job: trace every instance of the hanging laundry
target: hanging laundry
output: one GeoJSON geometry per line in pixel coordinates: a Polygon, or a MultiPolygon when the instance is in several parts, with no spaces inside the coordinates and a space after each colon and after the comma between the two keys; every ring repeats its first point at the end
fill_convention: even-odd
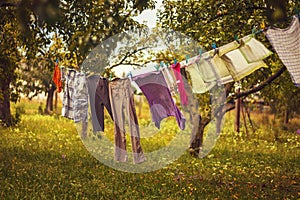
{"type": "Polygon", "coordinates": [[[240,47],[240,43],[236,42],[238,41],[235,41],[228,43],[218,48],[218,54],[220,57],[229,52],[233,50],[235,50],[240,47]]]}
{"type": "Polygon", "coordinates": [[[67,72],[65,76],[64,77],[65,86],[64,88],[64,92],[62,104],[62,116],[73,120],[74,118],[74,98],[75,82],[76,70],[72,69],[67,69],[67,72]]]}
{"type": "Polygon", "coordinates": [[[248,63],[247,61],[239,49],[237,49],[232,51],[231,51],[222,56],[222,58],[226,64],[234,80],[237,81],[249,75],[258,69],[262,67],[268,68],[266,67],[268,67],[263,60],[251,63],[248,63]]]}
{"type": "Polygon", "coordinates": [[[87,136],[88,121],[88,96],[87,89],[86,78],[84,73],[81,73],[73,69],[67,69],[67,71],[66,76],[64,71],[62,68],[62,75],[61,80],[65,82],[64,92],[63,97],[62,116],[66,117],[66,118],[74,120],[74,122],[79,123],[77,122],[82,122],[81,136],[84,138],[87,136]]]}
{"type": "Polygon", "coordinates": [[[88,93],[87,82],[85,74],[81,72],[77,72],[75,76],[74,83],[74,84],[76,87],[74,89],[74,94],[73,99],[74,97],[74,123],[82,121],[87,122],[88,116],[88,93]]]}
{"type": "Polygon", "coordinates": [[[118,79],[110,82],[109,87],[110,102],[112,107],[112,112],[114,120],[114,124],[115,130],[114,128],[115,138],[115,153],[114,157],[116,161],[127,162],[128,160],[126,148],[126,143],[124,113],[124,109],[129,119],[129,122],[131,138],[133,159],[134,165],[145,161],[145,159],[142,148],[140,142],[140,135],[138,121],[135,108],[133,92],[131,86],[129,79],[118,79]]]}
{"type": "Polygon", "coordinates": [[[172,95],[176,95],[175,94],[177,90],[177,85],[175,76],[172,70],[168,67],[165,67],[162,69],[161,70],[166,81],[168,87],[172,95]]]}
{"type": "Polygon", "coordinates": [[[184,85],[180,71],[181,66],[179,62],[177,63],[175,65],[175,63],[171,65],[171,67],[173,70],[176,80],[177,85],[178,87],[178,91],[180,95],[181,104],[184,106],[187,106],[188,104],[188,97],[185,90],[184,85]]]}
{"type": "Polygon", "coordinates": [[[60,69],[57,62],[55,62],[55,67],[53,77],[52,79],[57,88],[57,92],[59,93],[61,92],[63,87],[62,84],[61,76],[62,76],[60,69]]]}
{"type": "Polygon", "coordinates": [[[79,72],[77,72],[75,76],[74,83],[75,86],[74,91],[74,122],[76,123],[80,122],[82,123],[81,130],[81,137],[83,138],[87,137],[88,121],[88,93],[87,82],[86,78],[85,73],[79,72]]]}
{"type": "Polygon", "coordinates": [[[137,84],[145,96],[149,104],[152,117],[152,120],[157,128],[160,128],[160,124],[163,119],[173,115],[176,118],[179,128],[183,130],[185,129],[185,121],[186,121],[184,117],[178,108],[175,104],[173,99],[168,88],[162,72],[158,71],[153,71],[155,72],[150,72],[146,74],[139,75],[132,78],[137,84]]]}
{"type": "Polygon", "coordinates": [[[242,44],[239,48],[239,49],[245,58],[249,63],[254,62],[260,61],[264,59],[273,54],[270,50],[265,47],[262,43],[254,38],[253,35],[249,35],[244,37],[241,39],[242,44]]]}
{"type": "Polygon", "coordinates": [[[297,16],[293,16],[293,20],[287,28],[283,29],[273,27],[269,28],[266,32],[266,35],[268,39],[274,48],[282,62],[287,68],[291,76],[293,82],[296,86],[300,87],[300,53],[299,48],[300,50],[300,28],[299,19],[297,16]]]}
{"type": "Polygon", "coordinates": [[[215,69],[215,71],[217,79],[217,83],[222,84],[226,84],[234,81],[232,76],[231,76],[230,72],[227,67],[223,60],[222,60],[218,54],[219,53],[212,53],[212,51],[210,51],[211,56],[210,60],[207,60],[210,62],[210,66],[214,69],[215,69]]]}
{"type": "Polygon", "coordinates": [[[191,84],[193,93],[200,93],[198,94],[204,93],[208,91],[213,87],[214,87],[215,83],[216,82],[205,83],[203,80],[203,76],[199,68],[199,64],[198,63],[194,63],[186,68],[186,69],[190,76],[191,80],[191,84]]]}
{"type": "Polygon", "coordinates": [[[92,75],[87,78],[87,81],[88,91],[89,95],[90,105],[92,120],[93,131],[95,132],[99,131],[103,132],[104,130],[104,107],[106,108],[112,119],[113,119],[112,111],[110,101],[108,86],[108,80],[105,78],[103,78],[98,75],[92,75]]]}
{"type": "MultiPolygon", "coordinates": [[[[189,73],[191,78],[193,91],[195,93],[204,93],[213,88],[218,82],[218,85],[229,83],[234,81],[227,67],[227,66],[217,53],[218,51],[214,49],[210,51],[194,57],[190,59],[188,63],[183,65],[189,73]]],[[[231,47],[232,49],[236,47],[231,47]]]]}
{"type": "Polygon", "coordinates": [[[259,47],[258,49],[258,44],[253,40],[251,44],[248,36],[244,37],[239,44],[237,41],[234,41],[225,45],[221,46],[218,50],[220,58],[222,58],[234,80],[235,81],[237,81],[249,75],[258,69],[262,67],[268,67],[262,59],[266,58],[268,56],[272,54],[268,51],[264,49],[263,52],[259,47]],[[248,60],[256,60],[258,61],[252,62],[248,62],[246,58],[248,58],[248,60]],[[245,47],[244,43],[250,43],[245,47]],[[250,47],[251,51],[247,51],[250,47]],[[242,48],[242,51],[239,49],[242,48]]]}

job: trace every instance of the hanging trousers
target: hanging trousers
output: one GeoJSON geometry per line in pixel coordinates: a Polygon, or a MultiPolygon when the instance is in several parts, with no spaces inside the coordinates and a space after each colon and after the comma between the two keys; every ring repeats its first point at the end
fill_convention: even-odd
{"type": "Polygon", "coordinates": [[[132,147],[133,161],[134,165],[145,161],[145,159],[142,148],[140,142],[140,134],[137,116],[134,103],[134,99],[133,92],[131,88],[130,79],[119,79],[113,81],[109,83],[109,93],[111,102],[112,112],[114,120],[115,144],[115,157],[114,155],[116,161],[125,162],[129,161],[128,160],[126,147],[125,126],[125,114],[127,114],[130,130],[132,147]]]}
{"type": "Polygon", "coordinates": [[[100,78],[102,77],[95,75],[93,75],[87,78],[88,86],[88,90],[89,94],[92,118],[93,131],[95,132],[100,131],[104,132],[104,107],[106,108],[112,119],[113,119],[112,110],[111,108],[109,95],[108,88],[108,82],[106,78],[100,78]]]}

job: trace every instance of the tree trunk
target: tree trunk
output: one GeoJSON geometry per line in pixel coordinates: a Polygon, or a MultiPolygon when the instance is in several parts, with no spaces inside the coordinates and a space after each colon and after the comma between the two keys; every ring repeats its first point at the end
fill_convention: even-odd
{"type": "Polygon", "coordinates": [[[46,103],[45,114],[52,114],[53,110],[53,102],[54,94],[56,87],[55,89],[54,85],[51,85],[51,86],[47,93],[47,98],[46,103]]]}
{"type": "Polygon", "coordinates": [[[290,113],[288,108],[285,109],[284,120],[284,124],[288,124],[289,122],[289,115],[290,113]]]}
{"type": "Polygon", "coordinates": [[[55,93],[54,109],[56,113],[57,110],[58,102],[58,92],[56,89],[54,93],[55,93]]]}
{"type": "Polygon", "coordinates": [[[0,94],[0,119],[4,125],[9,126],[13,125],[13,120],[11,115],[10,106],[10,90],[9,86],[10,84],[10,80],[6,80],[1,83],[0,94]]]}
{"type": "Polygon", "coordinates": [[[197,127],[196,134],[193,136],[190,147],[190,154],[193,156],[198,156],[203,143],[203,138],[205,127],[209,124],[210,120],[211,119],[201,119],[201,116],[199,116],[199,123],[197,127]]]}

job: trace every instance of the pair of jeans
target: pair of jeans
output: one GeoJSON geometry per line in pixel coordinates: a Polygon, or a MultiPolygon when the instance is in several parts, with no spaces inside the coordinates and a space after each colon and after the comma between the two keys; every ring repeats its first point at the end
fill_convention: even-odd
{"type": "Polygon", "coordinates": [[[112,111],[111,107],[109,94],[108,87],[108,80],[105,78],[103,78],[98,75],[93,75],[87,78],[88,88],[89,98],[90,102],[90,106],[92,118],[93,131],[95,132],[100,131],[104,132],[104,107],[106,108],[112,119],[113,119],[112,111]]]}
{"type": "Polygon", "coordinates": [[[109,93],[114,121],[115,145],[115,154],[114,156],[116,161],[127,162],[128,160],[126,148],[125,125],[125,118],[124,114],[127,114],[130,129],[132,149],[133,159],[134,165],[145,161],[144,154],[140,142],[140,134],[137,116],[136,113],[134,101],[134,94],[131,87],[130,79],[118,79],[110,82],[109,85],[109,93]]]}

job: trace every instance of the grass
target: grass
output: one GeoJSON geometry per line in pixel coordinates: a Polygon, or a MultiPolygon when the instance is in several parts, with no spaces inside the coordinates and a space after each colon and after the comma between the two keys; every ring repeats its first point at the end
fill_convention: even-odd
{"type": "MultiPolygon", "coordinates": [[[[254,120],[256,131],[247,138],[244,133],[234,133],[233,128],[233,121],[229,115],[222,133],[215,147],[208,156],[202,159],[191,157],[187,152],[174,162],[161,169],[146,173],[129,173],[115,170],[102,164],[88,152],[78,134],[73,122],[57,115],[45,116],[37,114],[37,107],[28,102],[23,102],[27,113],[22,116],[22,122],[15,127],[0,129],[0,199],[173,199],[299,199],[300,195],[300,136],[293,131],[281,130],[275,127],[272,131],[269,126],[263,126],[259,120],[254,120]],[[279,139],[275,140],[274,131],[279,139]]],[[[145,145],[145,148],[151,149],[151,141],[145,145]]],[[[144,124],[148,124],[144,118],[144,124]]]]}

